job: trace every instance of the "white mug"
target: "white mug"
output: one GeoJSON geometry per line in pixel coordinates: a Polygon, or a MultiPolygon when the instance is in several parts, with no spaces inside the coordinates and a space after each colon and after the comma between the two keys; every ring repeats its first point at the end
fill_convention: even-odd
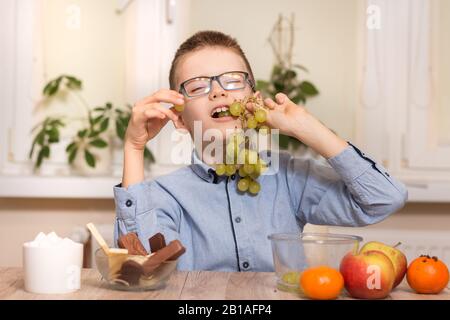
{"type": "Polygon", "coordinates": [[[71,245],[67,245],[51,247],[39,247],[33,246],[26,242],[23,246],[23,265],[25,290],[32,293],[43,294],[63,294],[77,291],[80,287],[81,271],[83,260],[83,244],[73,242],[71,245]]]}

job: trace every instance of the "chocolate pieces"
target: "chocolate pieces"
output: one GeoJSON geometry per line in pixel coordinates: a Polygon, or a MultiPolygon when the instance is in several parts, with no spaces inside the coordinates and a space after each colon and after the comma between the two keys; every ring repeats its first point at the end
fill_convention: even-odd
{"type": "Polygon", "coordinates": [[[142,267],[145,275],[147,276],[157,268],[165,261],[172,261],[178,259],[181,255],[185,253],[185,249],[179,240],[174,240],[168,245],[152,254],[143,264],[142,267]]]}
{"type": "Polygon", "coordinates": [[[134,286],[139,284],[140,278],[143,274],[144,272],[142,265],[137,262],[132,260],[128,260],[122,265],[118,279],[125,281],[131,286],[134,286]]]}
{"type": "Polygon", "coordinates": [[[147,256],[148,254],[146,250],[140,241],[136,233],[129,233],[125,235],[124,235],[119,238],[118,243],[119,247],[122,248],[127,249],[129,254],[132,255],[136,255],[147,256]]]}
{"type": "Polygon", "coordinates": [[[150,248],[152,253],[156,252],[166,247],[166,244],[164,236],[160,233],[157,233],[149,239],[150,248]]]}

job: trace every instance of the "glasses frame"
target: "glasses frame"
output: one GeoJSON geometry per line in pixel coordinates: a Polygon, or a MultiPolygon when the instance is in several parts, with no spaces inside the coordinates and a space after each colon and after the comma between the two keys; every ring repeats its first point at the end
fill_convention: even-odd
{"type": "Polygon", "coordinates": [[[211,91],[213,81],[215,81],[219,84],[221,88],[227,91],[232,91],[241,90],[245,88],[228,89],[224,88],[224,87],[220,81],[220,77],[227,74],[232,73],[236,73],[243,74],[244,76],[244,81],[248,83],[254,92],[255,88],[255,85],[248,72],[242,71],[228,71],[219,75],[208,77],[210,76],[198,76],[187,80],[180,84],[180,88],[179,93],[185,95],[185,96],[190,98],[194,98],[206,95],[210,93],[211,91]],[[200,95],[190,96],[187,92],[184,85],[190,81],[197,79],[199,79],[202,78],[209,79],[209,82],[208,91],[200,95]]]}

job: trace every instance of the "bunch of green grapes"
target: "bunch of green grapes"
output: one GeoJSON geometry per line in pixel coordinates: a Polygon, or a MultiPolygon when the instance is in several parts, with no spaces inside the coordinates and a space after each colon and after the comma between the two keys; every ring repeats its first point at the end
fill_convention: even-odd
{"type": "MultiPolygon", "coordinates": [[[[268,168],[267,164],[260,158],[258,153],[251,148],[248,138],[241,132],[236,132],[229,137],[226,147],[226,159],[225,164],[216,164],[216,173],[220,176],[227,176],[238,175],[239,179],[237,185],[238,190],[243,193],[247,192],[253,195],[257,195],[261,189],[261,185],[257,180],[268,168]]],[[[245,99],[236,101],[230,106],[229,111],[233,117],[238,117],[241,121],[243,131],[250,129],[258,130],[262,134],[267,134],[271,131],[265,123],[267,119],[267,110],[261,98],[249,97],[245,99]],[[254,107],[254,112],[250,112],[245,106],[249,103],[252,103],[254,107]]]]}

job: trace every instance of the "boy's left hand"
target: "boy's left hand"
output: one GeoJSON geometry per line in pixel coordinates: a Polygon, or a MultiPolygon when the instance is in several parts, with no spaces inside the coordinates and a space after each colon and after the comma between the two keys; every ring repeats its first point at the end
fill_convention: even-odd
{"type": "MultiPolygon", "coordinates": [[[[268,126],[275,129],[279,129],[281,134],[287,135],[295,138],[301,141],[313,149],[327,159],[332,157],[338,154],[348,147],[347,142],[339,137],[317,119],[302,106],[297,105],[293,102],[283,93],[278,93],[275,98],[276,102],[269,98],[264,100],[264,104],[268,107],[267,120],[266,122],[268,126]]],[[[260,96],[259,92],[254,95],[260,96]]]]}
{"type": "Polygon", "coordinates": [[[279,129],[281,134],[287,135],[293,137],[298,138],[297,135],[300,128],[305,126],[305,121],[309,121],[308,118],[312,115],[302,106],[300,106],[291,101],[284,93],[278,93],[275,98],[276,102],[269,98],[265,99],[264,103],[270,110],[267,115],[267,125],[272,128],[279,129]]]}

